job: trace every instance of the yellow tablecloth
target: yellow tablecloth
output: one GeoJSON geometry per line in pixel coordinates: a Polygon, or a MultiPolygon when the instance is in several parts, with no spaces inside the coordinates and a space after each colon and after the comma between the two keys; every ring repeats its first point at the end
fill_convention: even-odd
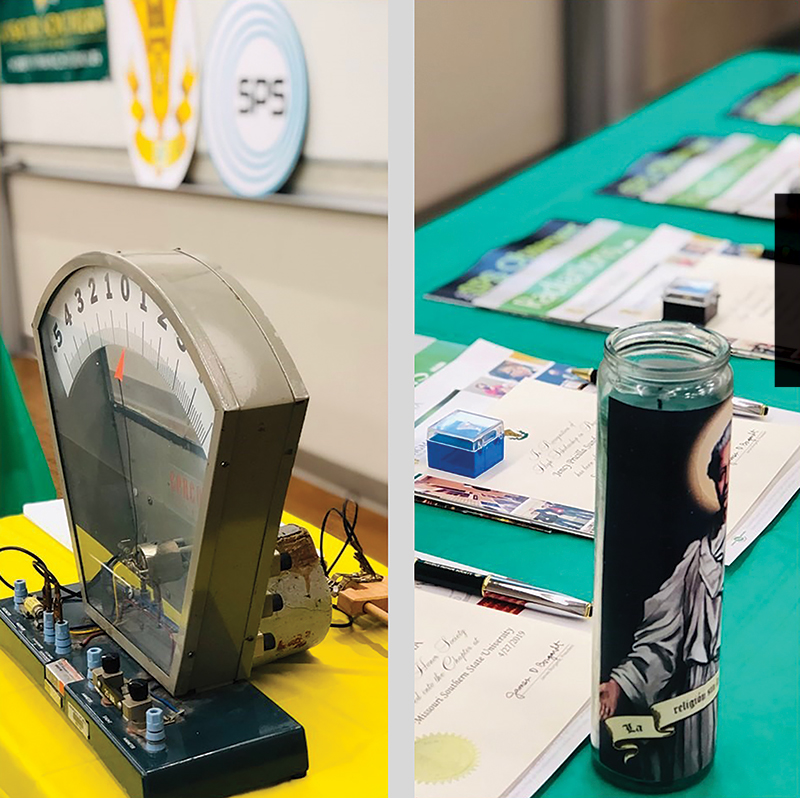
{"type": "MultiPolygon", "coordinates": [[[[250,681],[305,727],[311,761],[307,777],[247,794],[259,798],[312,798],[340,793],[371,798],[387,794],[387,629],[364,616],[350,629],[332,629],[323,643],[308,652],[256,669],[250,681]]],[[[0,798],[123,798],[127,795],[87,744],[52,703],[4,651],[0,650],[0,798]]],[[[78,580],[73,554],[21,515],[0,519],[0,546],[19,545],[38,553],[63,584],[78,580]]],[[[34,590],[40,582],[25,555],[4,552],[0,557],[0,571],[6,579],[25,577],[34,590]]],[[[347,552],[336,570],[358,570],[347,552]]],[[[342,543],[326,537],[326,552],[335,553],[342,543]]],[[[299,523],[318,535],[308,524],[286,514],[284,523],[299,523]]],[[[0,583],[0,597],[7,597],[11,591],[0,583]]]]}

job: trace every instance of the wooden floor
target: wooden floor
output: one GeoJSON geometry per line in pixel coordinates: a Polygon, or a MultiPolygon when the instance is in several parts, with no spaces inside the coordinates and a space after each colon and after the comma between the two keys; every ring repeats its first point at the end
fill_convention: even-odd
{"type": "MultiPolygon", "coordinates": [[[[55,463],[54,454],[37,362],[33,359],[23,358],[14,358],[13,363],[28,408],[58,491],[61,496],[61,488],[55,463]]],[[[315,526],[319,526],[327,510],[331,507],[341,507],[345,497],[330,493],[296,477],[292,477],[285,506],[287,511],[315,526]]],[[[361,508],[356,531],[367,554],[382,563],[387,563],[388,533],[388,520],[380,514],[361,508]]],[[[340,539],[344,537],[341,524],[335,516],[329,522],[328,530],[340,539]]]]}

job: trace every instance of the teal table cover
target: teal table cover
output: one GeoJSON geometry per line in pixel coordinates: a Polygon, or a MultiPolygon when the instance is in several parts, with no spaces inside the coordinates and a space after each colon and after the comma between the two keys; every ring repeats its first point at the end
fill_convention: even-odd
{"type": "Polygon", "coordinates": [[[0,518],[21,513],[23,504],[27,502],[41,501],[56,498],[56,492],[47,463],[22,396],[10,357],[0,336],[0,518]]]}
{"type": "MultiPolygon", "coordinates": [[[[488,249],[521,238],[552,217],[588,221],[601,217],[652,227],[665,222],[709,235],[774,247],[773,222],[686,208],[653,205],[631,199],[599,195],[597,190],[619,176],[643,153],[664,148],[686,135],[745,132],[776,140],[798,130],[728,117],[727,111],[745,95],[800,68],[800,55],[760,50],[745,54],[724,63],[619,122],[525,170],[459,208],[418,229],[416,236],[416,332],[465,345],[480,337],[537,356],[575,365],[595,366],[602,357],[603,334],[494,312],[424,300],[423,295],[461,274],[488,249]]],[[[717,758],[708,778],[681,794],[717,798],[796,798],[800,793],[800,502],[796,499],[726,573],[723,619],[717,758]]],[[[588,599],[592,595],[593,543],[566,535],[546,534],[436,508],[416,505],[416,549],[588,599]]],[[[538,794],[551,798],[596,798],[629,794],[605,782],[593,771],[588,740],[538,794]]],[[[800,411],[798,390],[775,388],[772,362],[733,359],[736,395],[800,411]]]]}

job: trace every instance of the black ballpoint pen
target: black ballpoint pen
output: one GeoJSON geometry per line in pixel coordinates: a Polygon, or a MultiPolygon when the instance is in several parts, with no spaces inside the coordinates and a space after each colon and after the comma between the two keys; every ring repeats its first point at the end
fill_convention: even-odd
{"type": "Polygon", "coordinates": [[[425,583],[480,596],[495,596],[501,599],[510,599],[516,602],[523,602],[526,608],[572,617],[587,618],[591,616],[592,603],[557,592],[535,587],[526,583],[496,575],[474,572],[458,567],[419,559],[415,561],[415,580],[425,583]]]}

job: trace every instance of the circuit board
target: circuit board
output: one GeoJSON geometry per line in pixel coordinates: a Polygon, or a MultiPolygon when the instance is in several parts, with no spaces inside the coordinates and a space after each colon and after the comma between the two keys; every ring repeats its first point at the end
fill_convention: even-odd
{"type": "MultiPolygon", "coordinates": [[[[69,655],[60,658],[31,618],[10,599],[0,600],[0,647],[12,657],[64,713],[69,725],[88,743],[132,798],[220,798],[306,775],[308,763],[304,730],[297,722],[246,680],[176,699],[147,675],[139,665],[104,634],[90,640],[106,654],[117,654],[126,683],[135,679],[148,679],[150,700],[165,711],[165,744],[162,750],[151,752],[146,745],[144,733],[126,721],[118,708],[104,699],[88,678],[87,648],[76,637],[69,655]]],[[[65,601],[62,613],[73,629],[89,624],[81,601],[65,601]]]]}

